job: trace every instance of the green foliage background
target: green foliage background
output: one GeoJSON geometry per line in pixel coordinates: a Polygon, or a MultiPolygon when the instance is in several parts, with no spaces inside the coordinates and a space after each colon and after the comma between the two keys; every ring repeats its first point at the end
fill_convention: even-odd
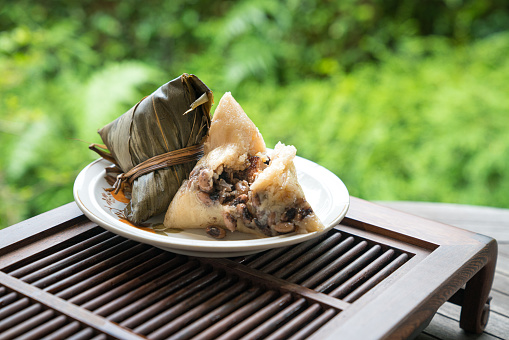
{"type": "Polygon", "coordinates": [[[196,74],[215,92],[216,104],[225,91],[230,91],[257,125],[271,147],[279,140],[296,146],[299,154],[332,170],[344,181],[352,195],[371,200],[412,200],[450,202],[509,207],[509,57],[509,9],[505,0],[440,0],[418,1],[347,0],[338,2],[321,0],[246,0],[227,2],[219,1],[85,0],[80,2],[15,0],[8,2],[0,8],[0,228],[4,227],[71,201],[73,182],[80,170],[97,157],[86,148],[89,142],[100,142],[96,130],[123,113],[144,96],[184,72],[196,74]]]}

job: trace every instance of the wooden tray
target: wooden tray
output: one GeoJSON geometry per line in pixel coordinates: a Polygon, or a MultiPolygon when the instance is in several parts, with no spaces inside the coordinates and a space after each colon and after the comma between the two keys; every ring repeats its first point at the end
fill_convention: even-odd
{"type": "Polygon", "coordinates": [[[87,219],[72,203],[0,231],[0,339],[20,338],[121,339],[214,339],[282,339],[393,339],[414,337],[427,325],[438,308],[448,300],[462,306],[460,327],[471,332],[482,332],[488,319],[490,291],[496,262],[497,243],[491,238],[389,209],[352,197],[350,209],[345,219],[325,236],[294,246],[275,249],[240,258],[218,259],[196,258],[174,254],[111,234],[87,219]]]}

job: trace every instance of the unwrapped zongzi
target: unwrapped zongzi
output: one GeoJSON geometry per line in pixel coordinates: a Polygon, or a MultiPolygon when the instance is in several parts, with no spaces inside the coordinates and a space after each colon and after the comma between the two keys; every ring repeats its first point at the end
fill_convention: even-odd
{"type": "Polygon", "coordinates": [[[278,143],[272,152],[267,152],[263,138],[256,127],[230,93],[226,93],[220,101],[215,111],[208,137],[205,143],[205,153],[175,196],[169,207],[163,225],[168,228],[207,228],[209,235],[219,238],[224,236],[220,228],[249,233],[264,237],[285,234],[293,232],[306,233],[324,230],[323,225],[310,206],[298,181],[296,169],[293,160],[296,155],[295,147],[278,143]]]}

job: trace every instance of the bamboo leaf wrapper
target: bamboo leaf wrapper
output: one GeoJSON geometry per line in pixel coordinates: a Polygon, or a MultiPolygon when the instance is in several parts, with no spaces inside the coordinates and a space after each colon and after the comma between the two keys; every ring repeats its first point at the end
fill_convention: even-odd
{"type": "MultiPolygon", "coordinates": [[[[173,151],[202,143],[204,138],[207,134],[210,124],[210,111],[213,100],[212,92],[199,78],[193,75],[183,74],[183,75],[163,85],[150,95],[146,97],[124,114],[98,131],[104,143],[122,171],[126,173],[137,165],[153,157],[173,151]]],[[[187,178],[196,163],[192,161],[153,171],[137,178],[133,181],[131,199],[125,210],[126,219],[134,223],[141,223],[153,216],[164,213],[183,180],[187,178]]]]}

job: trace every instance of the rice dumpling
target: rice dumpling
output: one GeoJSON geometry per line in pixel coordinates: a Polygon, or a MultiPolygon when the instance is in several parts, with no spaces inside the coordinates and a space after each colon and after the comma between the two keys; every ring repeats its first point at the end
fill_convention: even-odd
{"type": "Polygon", "coordinates": [[[164,213],[183,180],[187,178],[202,153],[202,145],[210,126],[210,111],[213,100],[212,91],[195,75],[184,74],[160,87],[121,116],[98,131],[106,147],[110,153],[108,157],[125,173],[118,178],[128,179],[131,186],[131,199],[125,210],[125,215],[128,220],[136,224],[143,222],[153,216],[164,213]]]}
{"type": "Polygon", "coordinates": [[[165,217],[164,224],[165,228],[204,228],[212,236],[218,238],[225,237],[219,228],[225,228],[230,231],[239,231],[263,237],[280,235],[294,232],[305,233],[323,230],[323,225],[307,201],[297,178],[297,173],[293,160],[296,155],[295,147],[278,143],[272,152],[267,151],[262,135],[230,93],[226,93],[221,99],[215,111],[207,139],[205,143],[204,156],[198,162],[171,202],[165,217]]]}

